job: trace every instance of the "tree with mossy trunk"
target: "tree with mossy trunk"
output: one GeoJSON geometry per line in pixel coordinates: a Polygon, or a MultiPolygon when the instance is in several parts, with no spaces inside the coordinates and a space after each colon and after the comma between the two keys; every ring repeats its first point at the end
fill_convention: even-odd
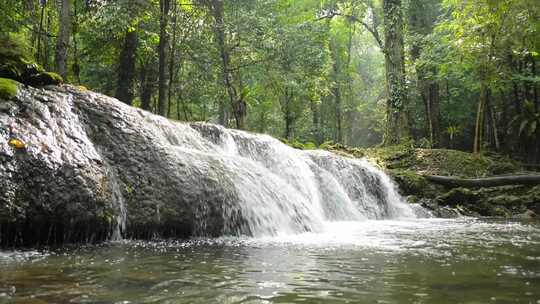
{"type": "Polygon", "coordinates": [[[383,144],[386,145],[394,145],[399,143],[409,136],[409,126],[406,112],[407,104],[407,90],[405,82],[404,48],[403,25],[403,17],[401,0],[383,0],[384,20],[384,39],[385,71],[387,91],[387,105],[386,114],[387,118],[383,144]]]}
{"type": "Polygon", "coordinates": [[[70,0],[62,0],[60,4],[59,11],[59,28],[57,36],[55,55],[55,64],[56,72],[61,75],[65,79],[67,79],[68,67],[68,56],[69,42],[71,34],[71,7],[70,0]]]}

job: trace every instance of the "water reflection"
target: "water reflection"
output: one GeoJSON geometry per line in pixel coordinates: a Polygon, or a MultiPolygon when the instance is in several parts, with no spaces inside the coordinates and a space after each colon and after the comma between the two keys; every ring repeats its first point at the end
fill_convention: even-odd
{"type": "Polygon", "coordinates": [[[99,246],[47,252],[0,252],[0,303],[487,303],[540,303],[540,227],[538,223],[492,222],[471,219],[453,220],[431,220],[416,221],[380,221],[328,223],[323,233],[259,239],[225,238],[184,242],[142,242],[128,241],[99,246]]]}

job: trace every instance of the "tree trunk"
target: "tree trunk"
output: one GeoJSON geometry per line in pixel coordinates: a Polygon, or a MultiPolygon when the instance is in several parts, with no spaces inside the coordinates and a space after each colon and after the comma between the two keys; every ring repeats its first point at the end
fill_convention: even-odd
{"type": "Polygon", "coordinates": [[[55,66],[56,72],[62,76],[67,81],[68,71],[67,63],[68,59],[68,53],[71,28],[71,15],[70,0],[61,0],[59,12],[59,29],[57,35],[55,57],[55,66]]]}
{"type": "MultiPolygon", "coordinates": [[[[50,58],[51,60],[51,40],[49,36],[50,35],[44,35],[43,40],[43,45],[44,43],[43,50],[43,58],[42,63],[45,70],[52,70],[51,65],[50,58]]],[[[50,10],[47,10],[47,19],[46,32],[49,33],[51,32],[51,15],[50,10]]]]}
{"type": "Polygon", "coordinates": [[[487,114],[489,118],[490,125],[487,127],[491,129],[492,136],[491,137],[493,140],[495,151],[499,151],[500,149],[500,145],[498,133],[497,122],[493,105],[491,96],[491,92],[492,91],[488,90],[486,101],[487,114]]]}
{"type": "Polygon", "coordinates": [[[340,85],[340,75],[339,60],[337,51],[333,41],[330,41],[330,49],[332,60],[332,69],[334,76],[334,82],[332,88],[332,94],[334,98],[335,124],[335,132],[334,141],[340,143],[342,142],[342,113],[341,109],[342,105],[342,97],[340,85]]]}
{"type": "Polygon", "coordinates": [[[133,100],[134,94],[135,67],[136,63],[136,53],[138,41],[137,32],[132,29],[128,29],[125,34],[124,42],[122,50],[120,54],[118,72],[117,87],[115,97],[125,103],[131,105],[133,100]]]}
{"type": "Polygon", "coordinates": [[[407,105],[407,93],[405,81],[404,48],[403,25],[403,18],[401,4],[401,0],[383,0],[385,44],[384,46],[385,64],[385,70],[387,93],[387,121],[383,145],[391,145],[398,144],[410,134],[406,111],[407,105]]]}
{"type": "Polygon", "coordinates": [[[176,1],[173,1],[173,14],[172,19],[173,17],[172,28],[172,42],[170,47],[169,78],[168,92],[167,101],[167,117],[171,117],[172,97],[173,93],[173,89],[175,78],[175,57],[177,30],[177,16],[178,10],[176,1]]]}
{"type": "Polygon", "coordinates": [[[141,91],[140,95],[141,103],[141,108],[148,111],[152,111],[152,96],[155,90],[155,82],[154,84],[155,79],[154,76],[155,70],[150,68],[154,64],[154,60],[151,60],[142,65],[141,70],[140,80],[141,84],[141,91]]]}
{"type": "Polygon", "coordinates": [[[167,104],[168,78],[166,64],[167,64],[168,46],[168,37],[167,33],[168,17],[170,6],[170,0],[159,0],[160,8],[160,30],[158,50],[159,61],[158,70],[159,68],[158,89],[158,96],[157,113],[162,116],[166,116],[167,104]]]}
{"type": "Polygon", "coordinates": [[[314,141],[318,146],[322,143],[321,124],[319,106],[315,100],[310,100],[310,107],[312,114],[312,123],[313,125],[312,130],[314,141]]]}
{"type": "Polygon", "coordinates": [[[80,73],[79,56],[77,38],[79,22],[78,17],[78,12],[77,1],[74,1],[74,13],[73,20],[74,18],[72,34],[73,44],[73,57],[72,72],[75,77],[77,84],[81,83],[80,73]]]}
{"type": "Polygon", "coordinates": [[[225,24],[223,18],[224,11],[223,0],[212,0],[210,6],[211,11],[215,21],[214,32],[221,59],[222,69],[222,79],[229,98],[229,100],[236,123],[236,128],[240,129],[244,129],[245,117],[247,113],[246,104],[242,95],[241,97],[242,88],[241,84],[238,90],[235,88],[230,65],[230,53],[226,46],[226,41],[225,24]]]}
{"type": "Polygon", "coordinates": [[[480,93],[476,118],[475,131],[473,150],[474,153],[479,153],[482,151],[484,139],[484,125],[488,90],[488,87],[485,81],[481,81],[480,88],[480,93]]]}
{"type": "Polygon", "coordinates": [[[430,111],[429,115],[431,124],[430,133],[431,140],[433,148],[438,148],[442,147],[441,133],[441,129],[440,120],[441,122],[440,104],[439,85],[436,80],[429,81],[428,88],[429,95],[428,102],[430,107],[430,111]]]}
{"type": "Polygon", "coordinates": [[[43,3],[41,3],[40,20],[39,25],[39,30],[37,36],[36,60],[38,63],[43,64],[43,59],[42,61],[43,53],[41,50],[41,42],[44,31],[43,28],[44,15],[45,9],[47,2],[43,3]]]}
{"type": "Polygon", "coordinates": [[[291,110],[291,104],[293,97],[293,95],[292,90],[286,89],[285,88],[285,93],[283,97],[283,102],[281,103],[282,111],[284,115],[285,128],[284,131],[284,136],[287,140],[291,140],[293,138],[293,134],[294,114],[291,110]]]}

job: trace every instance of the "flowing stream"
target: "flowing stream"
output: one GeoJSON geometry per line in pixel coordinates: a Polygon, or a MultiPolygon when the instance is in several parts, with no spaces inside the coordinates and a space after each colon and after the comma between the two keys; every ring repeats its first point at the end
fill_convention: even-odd
{"type": "Polygon", "coordinates": [[[205,238],[186,241],[158,241],[154,242],[122,241],[102,245],[49,251],[5,251],[0,253],[0,303],[449,303],[540,303],[540,227],[537,222],[484,221],[471,219],[418,219],[414,220],[373,220],[328,222],[317,232],[259,238],[237,237],[205,238]]]}

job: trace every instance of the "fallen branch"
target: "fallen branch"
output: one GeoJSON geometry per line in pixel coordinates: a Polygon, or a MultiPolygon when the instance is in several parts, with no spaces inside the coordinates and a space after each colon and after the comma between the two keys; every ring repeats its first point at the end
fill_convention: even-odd
{"type": "Polygon", "coordinates": [[[535,185],[540,184],[540,175],[524,175],[504,176],[483,178],[473,179],[469,179],[454,177],[443,176],[427,175],[423,176],[429,181],[446,186],[457,187],[490,187],[510,185],[535,185]]]}

